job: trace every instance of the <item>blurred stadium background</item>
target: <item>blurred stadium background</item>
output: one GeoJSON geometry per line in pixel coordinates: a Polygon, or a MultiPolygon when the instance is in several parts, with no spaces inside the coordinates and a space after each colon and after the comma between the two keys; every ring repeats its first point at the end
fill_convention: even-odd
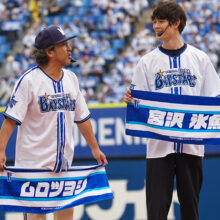
{"type": "MultiPolygon", "coordinates": [[[[67,67],[76,73],[84,95],[91,110],[93,126],[99,143],[109,160],[109,164],[106,169],[115,198],[112,200],[84,206],[80,206],[75,209],[75,219],[90,220],[143,220],[147,219],[146,215],[144,186],[145,180],[145,149],[144,140],[124,135],[124,122],[126,111],[125,104],[121,103],[124,92],[131,80],[133,69],[141,56],[155,47],[159,44],[154,35],[150,18],[152,9],[159,0],[0,0],[0,106],[2,112],[10,97],[12,89],[16,81],[27,69],[36,65],[31,54],[31,50],[36,34],[45,26],[56,24],[60,25],[67,35],[77,34],[79,36],[72,41],[72,56],[78,61],[67,67]]],[[[182,34],[184,41],[205,51],[209,56],[218,73],[220,74],[220,0],[177,0],[185,9],[188,17],[187,26],[182,34]]],[[[206,146],[206,156],[204,160],[204,182],[201,194],[200,215],[200,220],[220,220],[219,204],[220,191],[218,186],[220,182],[220,173],[218,169],[220,165],[220,146],[206,146]]],[[[76,128],[73,133],[76,144],[74,165],[94,163],[89,150],[76,128]]],[[[179,219],[179,207],[175,188],[173,200],[169,216],[169,220],[179,219]]],[[[8,164],[13,164],[16,130],[9,142],[7,150],[8,164]]],[[[18,220],[23,219],[21,213],[0,213],[0,220],[18,220]]],[[[0,113],[0,124],[4,118],[0,113]]],[[[52,219],[50,214],[47,219],[52,219]]]]}

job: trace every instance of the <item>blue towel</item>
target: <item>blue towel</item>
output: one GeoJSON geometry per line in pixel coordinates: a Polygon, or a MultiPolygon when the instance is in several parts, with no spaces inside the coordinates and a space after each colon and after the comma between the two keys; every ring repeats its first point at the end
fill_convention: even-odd
{"type": "Polygon", "coordinates": [[[162,140],[192,144],[197,144],[201,145],[206,144],[216,145],[220,144],[220,99],[216,97],[207,97],[183,95],[177,95],[160,93],[134,90],[131,90],[134,100],[132,103],[128,103],[127,107],[126,124],[126,134],[136,136],[162,140]]]}
{"type": "Polygon", "coordinates": [[[37,169],[24,169],[12,167],[7,167],[4,172],[0,173],[0,210],[5,211],[22,212],[44,214],[72,207],[79,205],[98,201],[113,198],[113,195],[107,179],[105,168],[100,165],[96,165],[94,166],[88,166],[72,167],[66,171],[59,173],[55,173],[49,170],[37,169]]]}

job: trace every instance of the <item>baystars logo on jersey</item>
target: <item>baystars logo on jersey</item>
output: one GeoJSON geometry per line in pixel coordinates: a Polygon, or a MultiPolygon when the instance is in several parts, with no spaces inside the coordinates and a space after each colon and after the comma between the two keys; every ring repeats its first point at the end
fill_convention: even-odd
{"type": "Polygon", "coordinates": [[[70,94],[66,94],[62,93],[61,94],[49,95],[46,93],[42,96],[39,96],[38,101],[40,107],[40,111],[43,113],[51,111],[59,111],[64,110],[71,111],[75,111],[75,104],[76,100],[75,99],[71,99],[71,95],[70,94]]]}
{"type": "Polygon", "coordinates": [[[195,87],[197,77],[194,75],[192,75],[189,69],[184,69],[180,68],[178,69],[174,69],[166,71],[161,71],[161,70],[157,73],[155,75],[155,89],[158,90],[163,88],[164,87],[180,86],[187,85],[191,87],[195,87]]]}

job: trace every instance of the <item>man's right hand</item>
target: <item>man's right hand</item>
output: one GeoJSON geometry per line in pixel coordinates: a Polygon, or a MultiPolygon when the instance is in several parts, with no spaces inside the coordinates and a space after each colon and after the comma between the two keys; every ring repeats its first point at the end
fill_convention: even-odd
{"type": "Polygon", "coordinates": [[[125,103],[129,103],[133,101],[133,96],[132,98],[131,92],[129,88],[126,88],[127,91],[126,92],[124,96],[123,100],[125,103]]]}
{"type": "Polygon", "coordinates": [[[7,166],[5,165],[6,163],[6,157],[5,152],[0,152],[0,172],[3,172],[4,170],[4,166],[7,166]]]}
{"type": "Polygon", "coordinates": [[[0,172],[3,172],[4,168],[2,167],[5,166],[6,162],[6,155],[5,153],[7,144],[10,137],[16,125],[16,121],[7,117],[4,121],[1,128],[0,133],[0,172]]]}

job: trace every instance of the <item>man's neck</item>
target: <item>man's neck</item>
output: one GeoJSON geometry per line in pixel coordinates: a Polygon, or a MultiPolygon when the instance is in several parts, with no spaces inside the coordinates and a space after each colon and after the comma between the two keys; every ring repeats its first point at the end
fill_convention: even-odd
{"type": "Polygon", "coordinates": [[[166,40],[165,39],[162,45],[163,48],[167,50],[176,50],[182,47],[183,47],[184,43],[179,35],[178,37],[174,37],[170,39],[166,40]]]}
{"type": "Polygon", "coordinates": [[[172,57],[178,56],[184,52],[187,47],[187,46],[185,43],[181,48],[172,50],[166,49],[165,49],[161,46],[160,45],[159,50],[168,55],[172,57]]]}
{"type": "Polygon", "coordinates": [[[41,67],[46,74],[53,79],[53,80],[58,82],[62,77],[63,74],[62,67],[59,67],[55,65],[49,64],[47,65],[42,67],[41,65],[41,67]]]}

